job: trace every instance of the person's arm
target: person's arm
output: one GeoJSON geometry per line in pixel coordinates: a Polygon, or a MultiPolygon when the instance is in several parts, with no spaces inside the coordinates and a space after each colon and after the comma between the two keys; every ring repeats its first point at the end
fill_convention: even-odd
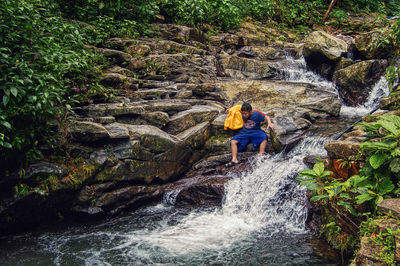
{"type": "Polygon", "coordinates": [[[271,121],[269,117],[270,116],[265,115],[265,117],[263,123],[267,123],[267,127],[272,128],[270,129],[275,129],[275,126],[271,121]]]}

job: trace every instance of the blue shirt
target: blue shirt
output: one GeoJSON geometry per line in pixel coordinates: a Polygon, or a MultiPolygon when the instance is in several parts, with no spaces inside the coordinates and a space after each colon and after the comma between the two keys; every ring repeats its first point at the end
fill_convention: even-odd
{"type": "Polygon", "coordinates": [[[249,131],[260,130],[261,128],[260,123],[264,121],[265,117],[266,116],[262,113],[257,111],[253,111],[252,115],[247,119],[243,118],[244,121],[244,125],[242,131],[249,132],[249,131]]]}

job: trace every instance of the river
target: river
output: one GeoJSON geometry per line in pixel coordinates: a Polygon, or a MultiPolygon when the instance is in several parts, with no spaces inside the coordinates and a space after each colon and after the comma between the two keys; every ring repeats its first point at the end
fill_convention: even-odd
{"type": "MultiPolygon", "coordinates": [[[[388,94],[387,83],[383,79],[376,84],[368,102],[364,106],[354,107],[342,107],[340,125],[333,121],[316,128],[291,151],[286,154],[268,155],[253,162],[251,171],[233,177],[225,186],[225,196],[221,207],[213,207],[198,209],[176,208],[172,197],[166,196],[163,202],[156,205],[145,207],[122,217],[113,218],[96,224],[65,225],[22,235],[5,237],[0,240],[0,265],[312,265],[339,265],[342,259],[324,242],[307,228],[306,221],[308,215],[306,189],[299,186],[295,180],[298,172],[306,168],[302,158],[309,155],[326,156],[323,144],[361,116],[371,111],[377,106],[380,97],[388,94]]],[[[335,85],[306,70],[304,59],[289,59],[291,67],[286,73],[286,80],[293,82],[309,82],[335,92],[335,85]]]]}

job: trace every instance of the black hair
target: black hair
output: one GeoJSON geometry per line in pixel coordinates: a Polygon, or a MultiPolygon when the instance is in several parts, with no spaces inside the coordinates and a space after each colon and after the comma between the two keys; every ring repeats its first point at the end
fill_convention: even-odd
{"type": "Polygon", "coordinates": [[[252,107],[249,103],[245,102],[244,102],[241,107],[241,111],[251,112],[252,111],[252,107]]]}

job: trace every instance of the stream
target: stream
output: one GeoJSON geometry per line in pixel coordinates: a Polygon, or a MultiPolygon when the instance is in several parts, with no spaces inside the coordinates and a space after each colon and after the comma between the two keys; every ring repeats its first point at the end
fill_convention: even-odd
{"type": "MultiPolygon", "coordinates": [[[[267,155],[252,162],[252,171],[234,176],[225,186],[225,196],[221,207],[213,207],[194,209],[174,207],[173,197],[165,197],[162,203],[142,208],[123,217],[117,217],[97,224],[61,226],[22,235],[0,238],[0,265],[7,265],[338,265],[342,260],[328,245],[306,227],[307,211],[306,189],[298,186],[296,179],[298,172],[306,168],[302,158],[309,155],[325,156],[324,143],[331,139],[365,114],[376,108],[381,97],[388,94],[387,82],[382,78],[375,86],[367,103],[358,107],[342,107],[339,124],[335,121],[321,123],[288,154],[267,155]]],[[[313,73],[306,71],[304,59],[295,59],[288,58],[286,62],[290,66],[285,71],[285,80],[292,82],[308,82],[336,93],[334,84],[326,81],[313,73]]]]}

